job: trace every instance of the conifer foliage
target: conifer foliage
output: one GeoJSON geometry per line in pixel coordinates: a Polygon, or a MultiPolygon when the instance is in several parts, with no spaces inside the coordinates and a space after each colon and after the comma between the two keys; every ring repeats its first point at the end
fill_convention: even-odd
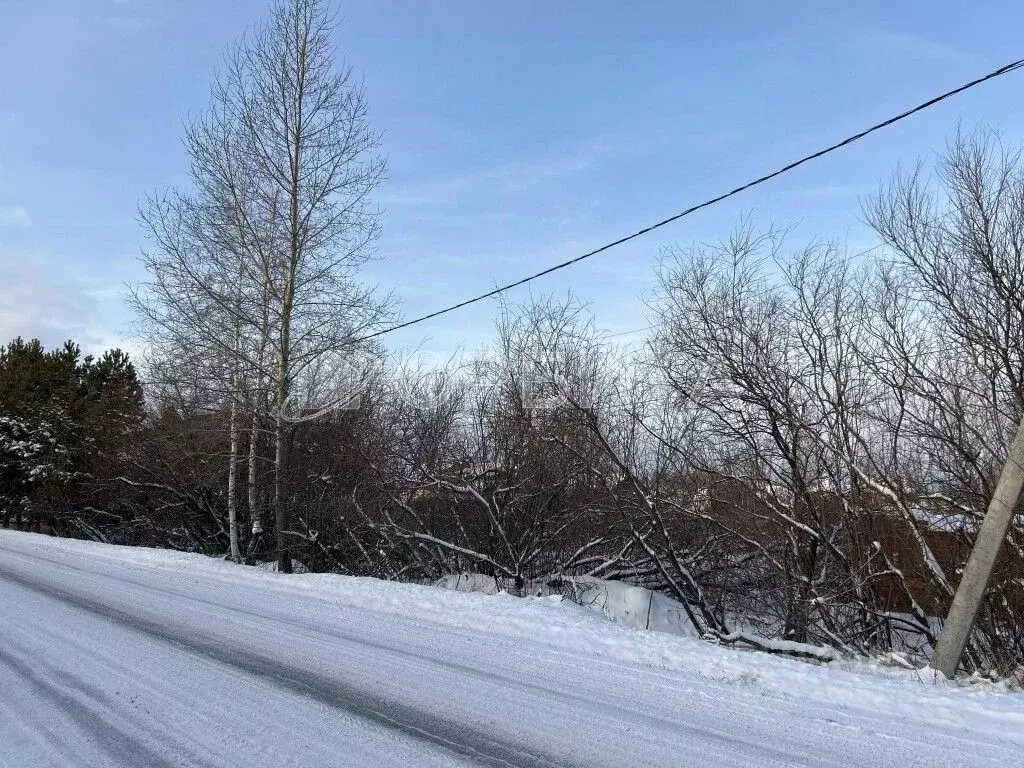
{"type": "Polygon", "coordinates": [[[84,518],[96,516],[96,509],[86,512],[83,497],[95,483],[110,473],[110,457],[115,456],[131,432],[139,428],[143,418],[143,394],[133,363],[121,349],[108,351],[98,358],[82,356],[80,348],[69,340],[60,349],[46,350],[39,340],[16,339],[0,349],[0,520],[6,525],[61,532],[90,525],[84,518]]]}

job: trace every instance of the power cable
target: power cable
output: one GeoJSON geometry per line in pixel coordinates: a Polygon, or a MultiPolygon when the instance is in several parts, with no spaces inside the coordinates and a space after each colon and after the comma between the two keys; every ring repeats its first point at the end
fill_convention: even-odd
{"type": "Polygon", "coordinates": [[[992,72],[946,92],[844,139],[832,145],[805,156],[778,169],[724,193],[693,206],[651,225],[580,255],[513,282],[445,308],[358,338],[356,342],[366,341],[423,322],[495,296],[572,265],[644,235],[702,209],[713,205],[792,170],[810,161],[821,157],[853,143],[876,131],[889,126],[951,97],[987,81],[1024,67],[1024,58],[1005,65],[992,72]]]}

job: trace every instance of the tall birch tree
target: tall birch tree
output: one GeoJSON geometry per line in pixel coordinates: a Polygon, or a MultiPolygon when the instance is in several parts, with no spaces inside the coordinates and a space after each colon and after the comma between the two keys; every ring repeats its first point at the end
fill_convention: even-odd
{"type": "Polygon", "coordinates": [[[303,393],[324,389],[310,380],[359,353],[359,338],[389,318],[391,302],[357,280],[358,271],[374,254],[380,215],[369,197],[387,172],[384,160],[377,152],[380,137],[370,127],[364,90],[348,66],[335,60],[335,16],[328,0],[280,0],[272,5],[267,23],[235,44],[214,84],[208,110],[187,128],[186,145],[192,162],[193,193],[156,203],[147,221],[159,246],[147,264],[158,290],[137,295],[145,317],[200,337],[199,348],[212,348],[229,360],[230,401],[237,404],[248,390],[251,403],[266,400],[274,453],[273,511],[279,571],[292,571],[288,542],[288,447],[292,413],[305,413],[313,404],[301,402],[303,393]],[[166,261],[188,299],[161,288],[166,261]]]}

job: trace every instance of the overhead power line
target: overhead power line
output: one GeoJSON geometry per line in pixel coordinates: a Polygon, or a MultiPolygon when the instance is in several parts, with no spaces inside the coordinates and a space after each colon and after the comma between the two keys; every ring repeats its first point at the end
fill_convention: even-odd
{"type": "Polygon", "coordinates": [[[390,333],[454,311],[505,292],[572,265],[644,235],[695,212],[713,205],[792,170],[799,166],[828,154],[853,143],[876,131],[889,126],[971,88],[980,84],[1024,67],[1024,58],[1008,64],[992,72],[939,95],[816,152],[807,155],[778,169],[724,193],[688,208],[660,221],[573,258],[554,265],[516,281],[493,289],[487,292],[439,310],[361,337],[356,341],[364,341],[390,333]]]}

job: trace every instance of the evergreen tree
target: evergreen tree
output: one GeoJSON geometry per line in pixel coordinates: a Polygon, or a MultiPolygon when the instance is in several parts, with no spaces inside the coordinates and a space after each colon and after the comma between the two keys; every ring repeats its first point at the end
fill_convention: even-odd
{"type": "Polygon", "coordinates": [[[132,431],[141,425],[144,408],[142,389],[130,358],[120,350],[107,351],[98,359],[82,357],[80,347],[69,340],[59,349],[47,351],[38,339],[27,341],[17,338],[0,349],[0,520],[6,527],[13,520],[19,528],[27,524],[36,529],[64,530],[63,522],[69,517],[80,517],[83,506],[96,513],[95,497],[98,481],[112,474],[112,468],[130,447],[132,431]]]}

